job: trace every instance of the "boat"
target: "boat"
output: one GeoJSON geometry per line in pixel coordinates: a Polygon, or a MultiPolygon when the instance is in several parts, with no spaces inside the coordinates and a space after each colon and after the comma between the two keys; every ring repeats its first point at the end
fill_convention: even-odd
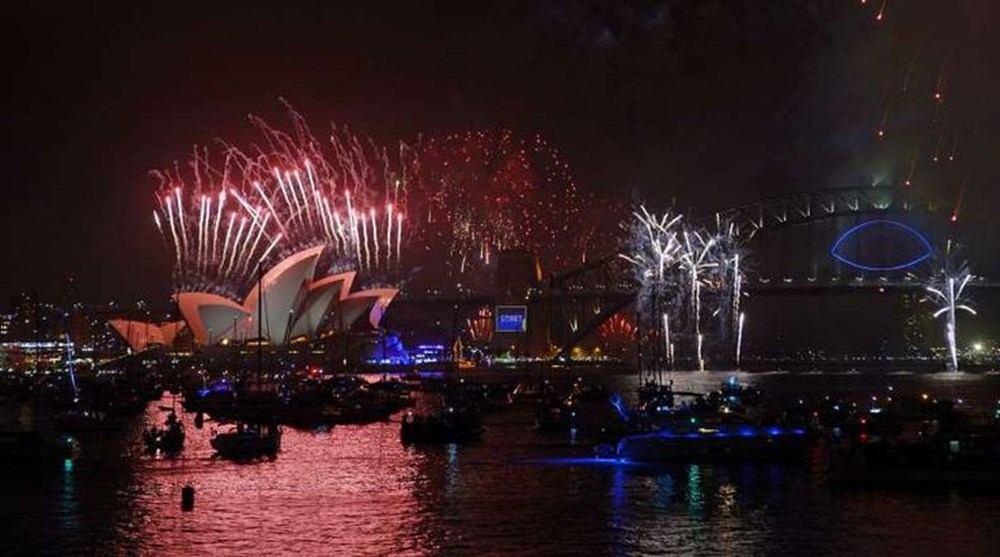
{"type": "Polygon", "coordinates": [[[848,449],[837,447],[831,452],[826,478],[830,485],[862,487],[906,487],[979,485],[1000,486],[1000,431],[995,427],[969,427],[914,442],[901,440],[895,437],[875,438],[862,438],[848,449]]]}
{"type": "Polygon", "coordinates": [[[245,460],[263,457],[274,457],[280,449],[281,429],[277,424],[246,424],[239,421],[232,430],[218,433],[211,439],[210,444],[220,457],[232,460],[245,460]]]}
{"type": "Polygon", "coordinates": [[[153,453],[160,452],[166,455],[171,456],[178,454],[183,448],[185,437],[183,426],[177,418],[175,413],[171,412],[168,417],[164,428],[147,428],[143,433],[143,439],[148,452],[153,453]]]}
{"type": "Polygon", "coordinates": [[[581,429],[597,432],[606,430],[609,423],[614,421],[614,415],[609,403],[609,395],[604,387],[587,384],[578,377],[565,393],[561,395],[553,394],[540,402],[536,411],[535,429],[541,431],[572,432],[581,429]]]}
{"type": "Polygon", "coordinates": [[[826,478],[830,485],[861,487],[910,487],[979,485],[1000,486],[1000,421],[983,422],[957,409],[952,401],[933,399],[925,394],[921,396],[892,400],[884,406],[872,408],[865,412],[859,412],[843,425],[834,429],[828,440],[829,463],[826,478]]]}
{"type": "MultiPolygon", "coordinates": [[[[233,460],[244,460],[262,457],[275,457],[280,449],[282,432],[273,415],[270,420],[258,419],[261,411],[273,410],[274,405],[278,398],[276,393],[259,390],[258,391],[232,392],[232,398],[239,399],[237,407],[241,416],[253,416],[253,418],[238,418],[232,430],[215,434],[209,443],[220,457],[233,460]]],[[[258,300],[257,322],[258,326],[256,348],[257,355],[256,382],[258,386],[262,385],[263,354],[262,349],[264,338],[262,329],[263,315],[263,300],[258,300]]],[[[262,274],[262,267],[258,264],[258,291],[263,293],[262,274]]]]}
{"type": "Polygon", "coordinates": [[[620,396],[613,396],[611,401],[629,432],[619,438],[616,444],[599,446],[597,452],[601,457],[643,462],[732,462],[788,460],[803,457],[811,444],[811,433],[800,424],[787,421],[752,419],[747,411],[749,406],[756,406],[760,396],[758,391],[743,387],[733,378],[724,383],[722,390],[707,394],[672,390],[672,385],[649,382],[639,391],[639,406],[630,411],[620,396]]]}
{"type": "Polygon", "coordinates": [[[89,433],[119,431],[124,427],[125,421],[119,417],[103,412],[78,407],[74,407],[67,410],[53,415],[53,422],[56,429],[61,432],[68,433],[89,433]]]}
{"type": "Polygon", "coordinates": [[[614,447],[603,446],[598,449],[599,456],[639,462],[728,462],[775,461],[795,459],[804,455],[810,444],[806,429],[773,425],[758,426],[733,416],[719,419],[708,418],[691,419],[651,431],[624,435],[614,447]]]}
{"type": "Polygon", "coordinates": [[[453,443],[478,440],[481,436],[483,431],[478,414],[474,412],[460,411],[452,407],[447,407],[437,414],[419,415],[411,412],[406,414],[401,425],[401,440],[404,445],[453,443]]]}
{"type": "Polygon", "coordinates": [[[543,402],[555,394],[555,390],[552,384],[547,380],[540,382],[522,382],[516,385],[513,390],[509,393],[508,398],[509,404],[517,404],[526,403],[537,404],[543,402]]]}

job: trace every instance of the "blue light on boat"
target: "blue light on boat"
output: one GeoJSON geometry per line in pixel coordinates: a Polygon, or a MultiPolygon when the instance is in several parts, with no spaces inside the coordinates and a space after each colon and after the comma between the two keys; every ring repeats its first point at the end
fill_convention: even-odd
{"type": "Polygon", "coordinates": [[[778,436],[782,434],[783,432],[780,428],[774,427],[772,427],[767,430],[768,435],[774,436],[778,436]]]}
{"type": "Polygon", "coordinates": [[[623,457],[615,458],[589,457],[556,457],[552,458],[528,459],[522,459],[515,461],[526,464],[531,464],[555,466],[565,465],[566,466],[603,466],[610,467],[635,466],[640,464],[623,457]]]}
{"type": "Polygon", "coordinates": [[[611,396],[610,401],[613,407],[618,414],[623,420],[628,421],[629,415],[626,405],[619,392],[615,391],[611,396]]]}
{"type": "Polygon", "coordinates": [[[751,437],[755,435],[755,432],[753,428],[749,427],[744,427],[739,430],[739,435],[745,437],[751,437]]]}

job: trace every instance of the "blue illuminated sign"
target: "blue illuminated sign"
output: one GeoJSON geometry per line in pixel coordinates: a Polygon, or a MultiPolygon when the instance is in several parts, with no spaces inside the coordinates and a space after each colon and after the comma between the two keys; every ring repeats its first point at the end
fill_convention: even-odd
{"type": "Polygon", "coordinates": [[[859,224],[847,230],[836,240],[831,249],[831,256],[843,263],[860,270],[875,272],[885,272],[902,270],[915,266],[931,257],[933,253],[933,249],[928,239],[920,232],[914,228],[904,223],[890,220],[871,220],[859,224]],[[890,265],[867,265],[851,259],[841,253],[841,246],[852,237],[863,230],[876,225],[880,225],[898,228],[909,235],[918,242],[923,251],[908,261],[890,265]]]}
{"type": "Polygon", "coordinates": [[[521,333],[526,331],[527,327],[527,306],[497,306],[496,309],[495,331],[502,333],[521,333]]]}

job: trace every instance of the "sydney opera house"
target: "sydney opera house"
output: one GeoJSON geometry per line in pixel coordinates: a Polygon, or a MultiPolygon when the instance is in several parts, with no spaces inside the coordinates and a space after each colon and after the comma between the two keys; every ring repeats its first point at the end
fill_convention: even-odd
{"type": "Polygon", "coordinates": [[[351,292],[356,273],[352,271],[316,278],[316,267],[323,248],[314,247],[292,255],[272,267],[241,302],[206,292],[179,292],[174,297],[184,321],[156,324],[113,319],[111,324],[125,339],[133,350],[141,350],[155,344],[170,345],[187,325],[194,342],[201,346],[261,339],[273,345],[281,345],[320,338],[328,334],[350,330],[360,318],[365,317],[372,328],[376,328],[389,304],[399,291],[390,287],[351,292]]]}

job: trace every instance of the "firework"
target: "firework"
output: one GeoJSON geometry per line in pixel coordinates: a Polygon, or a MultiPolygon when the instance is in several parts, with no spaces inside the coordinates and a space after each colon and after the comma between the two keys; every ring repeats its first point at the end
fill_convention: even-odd
{"type": "Polygon", "coordinates": [[[497,252],[508,249],[527,249],[537,254],[543,269],[550,273],[586,260],[588,254],[596,251],[603,255],[617,247],[614,229],[606,227],[608,204],[597,203],[594,197],[578,190],[571,171],[558,152],[540,137],[522,138],[507,130],[459,133],[423,140],[409,151],[409,166],[414,185],[410,192],[410,206],[419,219],[413,226],[422,247],[421,256],[430,256],[442,263],[440,270],[446,277],[476,288],[492,274],[485,271],[495,263],[497,252]]]}
{"type": "Polygon", "coordinates": [[[632,239],[634,250],[630,253],[622,254],[623,258],[635,265],[640,282],[644,284],[661,283],[667,279],[669,272],[682,256],[682,245],[679,239],[680,234],[678,224],[683,216],[667,213],[660,217],[649,213],[644,206],[640,206],[638,211],[633,213],[635,223],[632,232],[632,239]]]}
{"type": "Polygon", "coordinates": [[[736,330],[743,292],[744,274],[745,270],[742,261],[745,256],[745,248],[733,221],[724,221],[717,215],[716,222],[716,232],[712,238],[708,257],[711,261],[707,267],[710,271],[708,280],[715,295],[717,307],[713,314],[718,318],[720,329],[720,340],[727,341],[736,330]]]}
{"type": "Polygon", "coordinates": [[[324,245],[324,263],[330,272],[350,268],[368,271],[370,275],[386,276],[399,269],[405,201],[405,172],[392,163],[386,151],[344,129],[333,125],[326,143],[317,141],[299,114],[289,108],[293,131],[289,134],[253,116],[251,120],[262,136],[259,144],[241,148],[221,141],[216,151],[195,147],[186,172],[177,169],[153,172],[160,182],[154,222],[173,252],[175,287],[179,290],[206,290],[232,294],[245,288],[260,265],[312,246],[324,245]]]}
{"type": "Polygon", "coordinates": [[[960,310],[976,316],[976,312],[963,297],[964,291],[972,277],[967,267],[963,265],[953,269],[950,265],[946,264],[944,269],[935,277],[930,282],[925,288],[929,295],[927,300],[937,306],[931,315],[935,318],[945,317],[945,337],[949,352],[949,370],[954,372],[958,370],[957,351],[957,311],[960,310]]]}
{"type": "Polygon", "coordinates": [[[598,334],[602,342],[604,349],[610,352],[616,352],[621,355],[632,350],[637,332],[637,329],[634,323],[629,317],[622,313],[617,313],[600,325],[598,329],[598,334]]]}
{"type": "Polygon", "coordinates": [[[467,328],[469,336],[474,342],[482,344],[487,344],[492,340],[494,331],[494,321],[492,309],[488,306],[484,306],[479,308],[475,317],[467,319],[467,328]]]}
{"type": "MultiPolygon", "coordinates": [[[[662,345],[668,365],[674,366],[675,354],[670,318],[687,313],[686,328],[679,333],[691,341],[696,365],[700,370],[705,368],[704,347],[706,339],[702,330],[702,309],[704,300],[717,305],[712,315],[718,319],[720,327],[718,342],[727,343],[739,335],[745,252],[734,223],[717,220],[715,234],[683,222],[679,215],[668,212],[662,215],[652,214],[641,205],[634,213],[628,228],[631,240],[629,247],[620,257],[632,264],[639,285],[638,306],[640,315],[657,316],[656,320],[647,322],[664,335],[662,345]]],[[[653,346],[659,350],[659,342],[653,346]]]]}

